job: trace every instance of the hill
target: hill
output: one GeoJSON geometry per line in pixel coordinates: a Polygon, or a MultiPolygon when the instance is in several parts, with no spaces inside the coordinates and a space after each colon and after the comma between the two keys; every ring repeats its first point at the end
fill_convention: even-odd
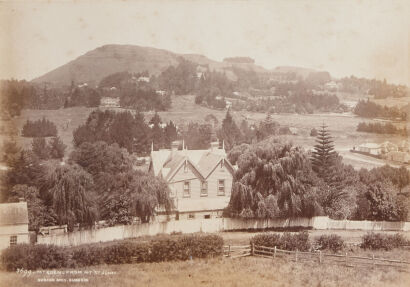
{"type": "Polygon", "coordinates": [[[64,85],[68,85],[73,81],[77,83],[87,82],[89,84],[97,84],[103,78],[114,73],[125,71],[137,73],[142,72],[147,70],[150,74],[158,74],[169,66],[177,64],[177,55],[168,51],[159,49],[127,45],[106,45],[95,49],[62,66],[55,69],[33,80],[33,82],[48,82],[59,86],[64,85]]]}
{"type": "Polygon", "coordinates": [[[57,68],[31,81],[37,83],[46,82],[58,86],[70,85],[73,80],[76,83],[87,83],[90,85],[97,85],[102,78],[115,73],[126,71],[133,73],[148,71],[150,74],[157,75],[171,65],[176,66],[178,63],[178,58],[182,57],[201,66],[206,66],[211,70],[225,73],[231,80],[236,80],[237,76],[235,75],[234,68],[239,68],[243,70],[259,73],[268,73],[266,69],[253,63],[242,63],[220,62],[212,60],[203,55],[193,54],[179,54],[161,49],[131,45],[106,45],[88,52],[64,65],[57,68]]]}
{"type": "Polygon", "coordinates": [[[279,66],[272,70],[272,72],[277,73],[294,73],[304,79],[305,79],[312,73],[319,72],[316,70],[307,68],[291,66],[279,66]]]}

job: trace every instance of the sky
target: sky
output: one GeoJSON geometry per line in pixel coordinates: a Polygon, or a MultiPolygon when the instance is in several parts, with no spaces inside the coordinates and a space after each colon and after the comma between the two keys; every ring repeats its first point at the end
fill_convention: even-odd
{"type": "Polygon", "coordinates": [[[382,79],[386,78],[390,82],[410,85],[410,0],[380,1],[376,0],[348,1],[326,0],[306,1],[302,0],[284,1],[225,1],[201,0],[181,1],[96,1],[92,0],[74,1],[0,1],[0,78],[13,78],[31,80],[76,58],[89,51],[106,44],[125,44],[154,47],[169,50],[173,52],[202,54],[214,60],[221,60],[226,57],[247,56],[254,58],[257,64],[269,69],[279,66],[297,66],[329,71],[333,77],[354,76],[382,79]]]}

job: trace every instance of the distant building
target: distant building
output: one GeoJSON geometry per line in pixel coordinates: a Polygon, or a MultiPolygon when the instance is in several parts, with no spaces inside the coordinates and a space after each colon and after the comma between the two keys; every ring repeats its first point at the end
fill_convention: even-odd
{"type": "Polygon", "coordinates": [[[120,99],[118,98],[107,97],[103,97],[101,98],[100,107],[119,108],[120,106],[120,99]]]}
{"type": "Polygon", "coordinates": [[[355,150],[359,152],[366,153],[373,155],[380,155],[382,152],[382,148],[379,144],[373,143],[366,143],[358,146],[355,150]]]}
{"type": "Polygon", "coordinates": [[[398,146],[388,141],[385,142],[384,142],[380,145],[381,147],[381,151],[382,153],[386,153],[398,151],[398,146]]]}
{"type": "Polygon", "coordinates": [[[402,163],[410,163],[410,154],[406,152],[398,151],[392,151],[385,154],[385,158],[388,160],[397,162],[402,163]]]}
{"type": "Polygon", "coordinates": [[[149,168],[149,172],[167,181],[170,189],[170,195],[174,202],[175,211],[170,217],[176,219],[212,218],[222,216],[223,209],[227,207],[230,199],[234,172],[234,169],[227,159],[225,150],[218,148],[219,143],[212,143],[210,149],[206,150],[189,150],[185,148],[178,150],[179,142],[172,142],[172,149],[165,149],[151,152],[151,162],[149,168]]]}
{"type": "Polygon", "coordinates": [[[140,76],[142,77],[139,77],[137,81],[140,82],[145,82],[149,83],[150,82],[150,78],[148,77],[140,76]]]}
{"type": "Polygon", "coordinates": [[[29,222],[28,217],[27,202],[19,202],[17,203],[6,203],[0,204],[0,250],[4,249],[12,245],[23,243],[30,243],[29,236],[28,226],[29,222]]]}

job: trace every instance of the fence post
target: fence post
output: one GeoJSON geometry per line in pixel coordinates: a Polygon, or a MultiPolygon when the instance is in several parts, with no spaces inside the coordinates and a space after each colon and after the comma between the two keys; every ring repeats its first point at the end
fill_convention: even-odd
{"type": "Polygon", "coordinates": [[[322,254],[320,249],[319,251],[319,264],[323,263],[322,262],[322,254]]]}
{"type": "Polygon", "coordinates": [[[295,256],[295,261],[298,262],[298,249],[296,249],[295,256]]]}
{"type": "Polygon", "coordinates": [[[348,255],[346,251],[345,256],[345,265],[348,266],[348,255]]]}
{"type": "Polygon", "coordinates": [[[231,255],[231,247],[232,246],[228,245],[228,257],[232,256],[231,255]]]}
{"type": "Polygon", "coordinates": [[[252,241],[251,246],[251,255],[254,256],[254,244],[252,241]]]}
{"type": "Polygon", "coordinates": [[[274,251],[273,258],[276,258],[276,246],[274,246],[274,251]]]}
{"type": "Polygon", "coordinates": [[[373,267],[375,267],[375,258],[373,253],[372,256],[373,267]]]}

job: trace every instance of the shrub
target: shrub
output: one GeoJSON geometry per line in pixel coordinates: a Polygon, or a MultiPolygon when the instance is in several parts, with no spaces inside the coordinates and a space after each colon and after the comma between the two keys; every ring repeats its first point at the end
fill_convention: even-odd
{"type": "Polygon", "coordinates": [[[408,244],[408,242],[402,235],[398,233],[393,235],[384,234],[380,233],[368,233],[363,236],[362,239],[361,247],[365,249],[380,249],[389,250],[408,244]]]}
{"type": "Polygon", "coordinates": [[[342,251],[345,245],[343,239],[338,235],[332,234],[330,235],[322,235],[316,239],[316,245],[318,245],[318,249],[323,250],[330,250],[334,252],[342,251]]]}
{"type": "Polygon", "coordinates": [[[279,234],[271,233],[260,234],[255,236],[251,239],[251,243],[262,246],[271,247],[275,246],[280,249],[287,250],[291,250],[308,251],[311,246],[309,239],[309,235],[307,231],[302,231],[295,234],[288,233],[284,233],[281,237],[279,234]]]}
{"type": "Polygon", "coordinates": [[[102,264],[119,264],[137,262],[156,262],[178,260],[186,260],[190,258],[201,258],[218,256],[223,253],[223,240],[220,236],[214,235],[191,235],[189,236],[169,236],[147,242],[137,242],[129,240],[106,243],[91,244],[70,248],[54,246],[55,245],[35,245],[21,244],[10,247],[3,251],[1,258],[3,265],[8,271],[12,271],[21,268],[32,270],[39,269],[46,269],[68,267],[81,267],[102,264]]]}
{"type": "Polygon", "coordinates": [[[24,244],[20,244],[15,246],[12,246],[3,251],[2,256],[2,262],[4,267],[9,271],[15,270],[19,268],[22,268],[30,270],[52,268],[58,268],[67,267],[67,263],[69,258],[69,255],[66,248],[49,245],[42,244],[34,245],[24,244]]]}

